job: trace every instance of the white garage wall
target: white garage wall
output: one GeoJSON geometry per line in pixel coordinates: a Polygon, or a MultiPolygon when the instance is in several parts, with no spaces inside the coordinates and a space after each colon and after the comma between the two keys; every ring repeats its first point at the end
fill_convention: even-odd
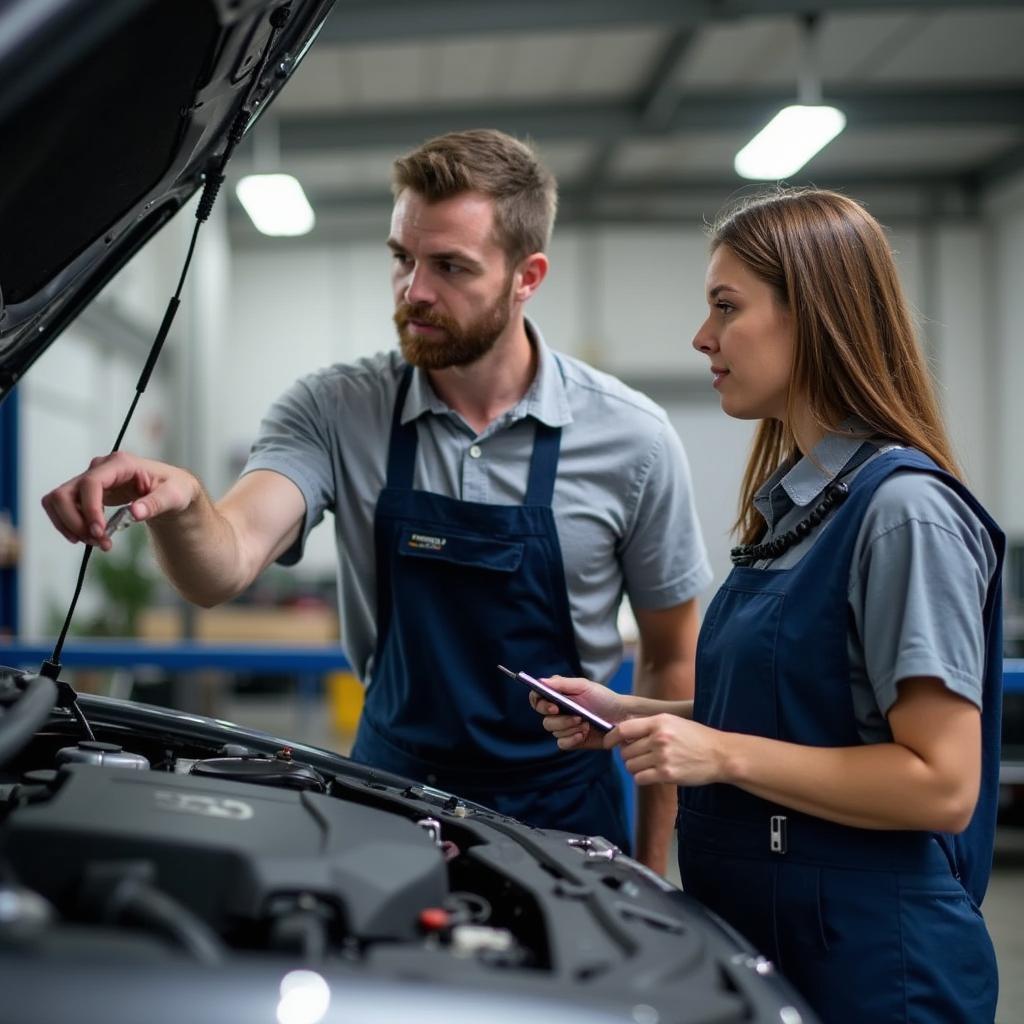
{"type": "Polygon", "coordinates": [[[994,509],[1011,539],[1024,542],[1024,459],[1021,454],[1021,444],[1024,437],[1024,345],[1021,340],[1024,321],[1024,174],[992,193],[986,206],[988,258],[984,263],[984,300],[992,322],[992,346],[979,354],[979,366],[994,395],[987,439],[991,448],[995,474],[994,509]]]}
{"type": "MultiPolygon", "coordinates": [[[[108,452],[132,397],[141,364],[122,353],[110,351],[81,329],[72,328],[38,360],[19,388],[21,421],[19,463],[21,510],[22,558],[19,571],[21,630],[26,637],[51,636],[55,618],[61,622],[71,599],[83,551],[80,545],[72,546],[54,530],[40,505],[40,497],[61,482],[82,471],[93,456],[108,452]]],[[[147,454],[160,454],[166,414],[166,392],[158,381],[146,392],[147,407],[139,412],[132,433],[133,448],[147,454]]],[[[79,619],[87,618],[99,608],[93,589],[87,585],[80,603],[79,619]]]]}
{"type": "MultiPolygon", "coordinates": [[[[72,546],[53,529],[39,503],[43,494],[84,469],[93,456],[108,453],[132,400],[141,369],[178,280],[194,221],[194,205],[181,211],[104,290],[93,307],[46,351],[20,385],[19,514],[23,553],[18,577],[22,635],[29,638],[52,637],[54,617],[62,621],[73,592],[82,554],[81,545],[72,546]]],[[[222,442],[217,429],[209,426],[219,412],[218,353],[222,348],[228,299],[228,247],[223,212],[217,212],[203,230],[179,312],[156,371],[137,410],[122,447],[146,456],[183,461],[193,465],[221,465],[222,442]]],[[[99,606],[95,590],[88,577],[75,621],[87,619],[99,606]]]]}

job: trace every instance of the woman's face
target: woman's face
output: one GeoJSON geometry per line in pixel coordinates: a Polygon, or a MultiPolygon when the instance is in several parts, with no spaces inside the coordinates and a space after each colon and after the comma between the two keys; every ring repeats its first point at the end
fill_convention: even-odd
{"type": "Polygon", "coordinates": [[[712,255],[707,272],[706,287],[709,315],[693,339],[693,347],[708,356],[714,378],[713,385],[720,393],[722,410],[731,416],[742,419],[785,418],[795,347],[795,335],[791,313],[779,303],[772,288],[753,273],[726,245],[719,245],[712,255]]]}

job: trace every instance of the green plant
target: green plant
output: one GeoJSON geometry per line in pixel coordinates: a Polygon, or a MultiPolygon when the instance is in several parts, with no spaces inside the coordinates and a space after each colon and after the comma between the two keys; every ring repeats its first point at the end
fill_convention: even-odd
{"type": "Polygon", "coordinates": [[[96,615],[84,622],[81,631],[81,635],[130,637],[136,635],[138,616],[150,603],[158,584],[145,566],[146,530],[140,527],[124,531],[117,537],[112,551],[92,559],[89,574],[94,585],[102,591],[102,608],[96,615]]]}

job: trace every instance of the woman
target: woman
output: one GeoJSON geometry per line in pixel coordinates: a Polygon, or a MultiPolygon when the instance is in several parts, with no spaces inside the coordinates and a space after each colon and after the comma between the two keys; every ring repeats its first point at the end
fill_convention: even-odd
{"type": "MultiPolygon", "coordinates": [[[[785,191],[748,202],[714,228],[707,279],[709,315],[692,344],[708,357],[723,410],[733,417],[761,419],[743,481],[733,570],[706,613],[698,647],[695,703],[619,696],[587,680],[556,678],[548,681],[617,725],[603,745],[618,746],[638,785],[669,781],[680,784],[679,847],[683,887],[734,925],[776,962],[827,1023],[993,1021],[998,982],[992,946],[979,910],[990,872],[997,793],[1001,662],[1000,578],[1004,538],[961,482],[883,231],[858,204],[833,192],[785,191]]],[[[563,750],[602,745],[586,723],[530,696],[563,750]]]]}

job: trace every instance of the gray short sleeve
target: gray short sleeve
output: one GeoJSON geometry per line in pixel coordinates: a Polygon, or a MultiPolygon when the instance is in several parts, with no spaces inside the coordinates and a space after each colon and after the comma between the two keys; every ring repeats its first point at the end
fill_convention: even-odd
{"type": "Polygon", "coordinates": [[[866,741],[891,739],[885,717],[897,699],[899,681],[912,676],[938,676],[951,691],[981,706],[985,651],[983,611],[989,584],[996,567],[996,556],[989,533],[962,497],[934,475],[901,470],[884,481],[873,496],[858,535],[851,564],[849,602],[854,622],[850,643],[851,669],[856,714],[866,741]]]}
{"type": "Polygon", "coordinates": [[[300,489],[306,504],[305,520],[300,538],[277,560],[282,565],[292,565],[300,561],[308,534],[321,520],[325,511],[333,510],[335,491],[330,439],[324,431],[330,421],[319,408],[318,391],[322,386],[323,376],[309,375],[298,380],[273,404],[261,422],[260,430],[242,474],[258,470],[271,470],[287,477],[300,489]]]}
{"type": "MultiPolygon", "coordinates": [[[[552,504],[577,647],[585,674],[598,680],[612,677],[623,653],[616,620],[624,591],[638,608],[667,608],[692,598],[710,579],[682,445],[661,408],[617,379],[548,349],[533,325],[529,326],[540,356],[536,380],[520,401],[479,433],[443,403],[424,376],[414,372],[402,415],[416,422],[418,443],[413,487],[450,498],[499,505],[521,505],[525,498],[537,421],[562,428],[558,468],[552,504]]],[[[308,532],[330,511],[337,550],[339,612],[345,647],[360,677],[372,682],[372,658],[377,644],[376,617],[377,601],[374,514],[386,478],[389,440],[396,398],[406,365],[395,349],[347,364],[331,366],[299,380],[268,410],[244,471],[271,470],[291,479],[305,498],[306,514],[302,538],[278,560],[289,565],[300,559],[308,532]]]]}
{"type": "Polygon", "coordinates": [[[633,608],[659,609],[671,607],[693,598],[710,583],[712,576],[696,511],[690,472],[683,445],[671,425],[666,421],[637,477],[635,494],[631,496],[630,526],[623,539],[620,552],[627,593],[633,608]]]}

